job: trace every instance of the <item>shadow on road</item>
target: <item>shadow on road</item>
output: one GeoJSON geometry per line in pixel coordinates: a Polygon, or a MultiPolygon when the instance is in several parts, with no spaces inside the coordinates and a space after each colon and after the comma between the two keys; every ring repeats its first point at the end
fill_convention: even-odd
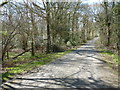
{"type": "MultiPolygon", "coordinates": [[[[90,77],[89,79],[93,82],[91,82],[78,78],[17,78],[17,80],[25,80],[29,81],[29,80],[34,82],[35,83],[40,83],[38,84],[43,83],[51,85],[63,86],[64,87],[65,86],[67,88],[74,88],[78,89],[82,88],[80,89],[84,88],[97,89],[102,89],[103,90],[103,89],[107,90],[107,88],[112,89],[118,89],[107,85],[101,80],[96,80],[90,77]]],[[[10,82],[11,84],[23,86],[35,88],[41,88],[45,89],[42,87],[41,87],[37,84],[35,85],[25,84],[13,82],[10,82]]],[[[11,89],[15,89],[13,87],[8,84],[4,84],[11,89]]],[[[3,89],[5,89],[4,86],[3,89]]]]}
{"type": "MultiPolygon", "coordinates": [[[[60,89],[65,90],[69,89],[67,90],[76,90],[74,89],[83,90],[87,89],[92,90],[119,90],[119,89],[115,87],[108,84],[102,80],[98,78],[97,80],[92,76],[85,79],[81,77],[82,78],[75,78],[73,77],[75,74],[80,75],[80,70],[77,71],[79,72],[72,72],[72,74],[67,76],[68,77],[60,78],[49,77],[45,77],[39,78],[41,77],[35,77],[35,75],[32,79],[32,77],[28,78],[17,78],[15,79],[16,81],[13,80],[11,82],[7,83],[4,84],[3,89],[6,90],[6,87],[10,89],[8,90],[18,90],[15,88],[11,86],[21,86],[19,90],[45,90],[43,89],[48,90],[56,90],[56,88],[53,86],[59,87],[61,88],[57,88],[58,90],[60,89]],[[21,82],[17,82],[17,79],[18,80],[23,81],[23,83],[21,82]],[[27,87],[31,87],[32,88],[27,88],[27,87]]],[[[67,56],[62,59],[58,59],[57,62],[53,62],[49,65],[53,66],[57,65],[63,67],[65,66],[63,65],[71,65],[70,68],[71,66],[72,68],[72,64],[76,65],[76,63],[81,63],[85,65],[89,65],[92,60],[93,63],[92,59],[96,59],[100,61],[103,61],[101,62],[97,62],[94,64],[101,64],[101,66],[104,62],[103,60],[98,57],[96,57],[97,53],[100,53],[100,51],[95,50],[93,46],[90,45],[92,44],[88,44],[84,45],[81,49],[77,50],[76,50],[67,56]],[[75,57],[73,56],[75,55],[77,54],[78,57],[75,57]],[[79,57],[80,56],[85,56],[83,57],[79,57]],[[72,62],[76,62],[75,64],[72,62]]],[[[112,83],[112,81],[108,82],[111,83],[112,83]]]]}

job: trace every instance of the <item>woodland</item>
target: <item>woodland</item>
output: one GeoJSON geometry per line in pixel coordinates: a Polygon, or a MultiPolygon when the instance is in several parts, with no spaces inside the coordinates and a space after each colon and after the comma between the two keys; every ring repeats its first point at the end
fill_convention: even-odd
{"type": "MultiPolygon", "coordinates": [[[[1,61],[0,63],[2,67],[0,73],[3,75],[0,75],[4,81],[13,76],[22,72],[27,71],[49,62],[52,60],[62,56],[74,50],[79,46],[96,37],[99,37],[99,41],[97,41],[98,47],[106,50],[112,53],[117,56],[118,59],[120,55],[120,2],[104,2],[104,1],[98,4],[97,3],[92,6],[88,4],[82,3],[82,1],[76,2],[44,2],[44,0],[37,1],[31,0],[22,0],[18,2],[14,0],[9,0],[7,1],[3,1],[0,5],[0,36],[1,42],[0,40],[1,57],[1,61]]],[[[119,58],[117,62],[118,64],[120,63],[119,58]]]]}

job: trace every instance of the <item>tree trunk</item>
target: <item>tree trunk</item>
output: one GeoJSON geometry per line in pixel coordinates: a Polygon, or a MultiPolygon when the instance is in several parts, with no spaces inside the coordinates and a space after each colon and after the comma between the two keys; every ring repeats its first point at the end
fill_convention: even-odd
{"type": "Polygon", "coordinates": [[[2,61],[4,61],[7,50],[7,45],[3,46],[2,47],[2,61]]]}
{"type": "Polygon", "coordinates": [[[47,44],[46,53],[50,53],[50,25],[49,27],[50,24],[49,19],[50,15],[49,10],[49,2],[46,2],[47,8],[46,13],[47,11],[47,18],[46,16],[47,26],[47,44]]]}
{"type": "Polygon", "coordinates": [[[2,61],[4,61],[5,56],[5,52],[2,52],[2,61]]]}
{"type": "Polygon", "coordinates": [[[108,30],[108,39],[107,46],[110,46],[110,38],[111,34],[110,30],[110,26],[109,22],[107,26],[108,30]]]}
{"type": "Polygon", "coordinates": [[[31,54],[33,56],[35,56],[34,45],[33,39],[32,38],[31,47],[32,47],[31,54]]]}
{"type": "Polygon", "coordinates": [[[105,23],[107,27],[108,32],[107,43],[108,48],[110,45],[110,32],[111,34],[110,30],[110,26],[108,14],[108,2],[104,2],[105,8],[105,12],[106,16],[105,23]]]}
{"type": "Polygon", "coordinates": [[[72,43],[74,40],[74,16],[73,14],[72,25],[72,43]]]}
{"type": "Polygon", "coordinates": [[[84,22],[82,33],[82,39],[84,44],[86,41],[85,35],[86,31],[85,28],[85,24],[84,22]]]}
{"type": "Polygon", "coordinates": [[[9,51],[7,51],[7,59],[9,59],[9,51]]]}
{"type": "Polygon", "coordinates": [[[31,50],[31,49],[32,48],[28,49],[25,51],[12,58],[11,60],[13,60],[27,52],[31,50]]]}

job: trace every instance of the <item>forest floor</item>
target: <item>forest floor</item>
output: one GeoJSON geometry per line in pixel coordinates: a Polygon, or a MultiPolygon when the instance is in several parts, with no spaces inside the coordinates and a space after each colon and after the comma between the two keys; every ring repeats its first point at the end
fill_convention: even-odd
{"type": "Polygon", "coordinates": [[[8,87],[12,89],[17,88],[27,88],[31,89],[36,88],[91,88],[89,89],[96,88],[117,88],[118,86],[118,74],[114,72],[109,65],[105,62],[104,61],[100,54],[100,51],[96,50],[95,47],[95,43],[98,38],[96,38],[94,39],[89,41],[84,45],[81,46],[76,50],[48,64],[42,66],[38,68],[33,70],[30,72],[26,74],[17,76],[16,78],[10,81],[3,84],[2,87],[4,88],[8,88],[8,87]]]}

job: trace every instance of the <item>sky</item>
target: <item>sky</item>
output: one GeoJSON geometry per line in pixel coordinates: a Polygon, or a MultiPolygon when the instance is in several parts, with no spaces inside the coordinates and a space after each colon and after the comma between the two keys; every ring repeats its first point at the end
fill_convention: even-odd
{"type": "Polygon", "coordinates": [[[85,3],[92,4],[101,2],[103,0],[82,0],[84,4],[85,3]]]}
{"type": "MultiPolygon", "coordinates": [[[[92,3],[99,3],[99,1],[101,1],[101,0],[82,0],[84,3],[89,3],[89,4],[92,4],[92,3]]],[[[78,0],[61,0],[61,1],[72,1],[73,2],[78,0]]],[[[5,0],[0,0],[0,4],[2,1],[5,1],[5,0]]],[[[22,0],[14,0],[14,1],[22,1],[22,0]]],[[[33,0],[33,1],[40,1],[40,0],[33,0]]],[[[55,1],[60,1],[60,0],[55,0],[55,1]]],[[[52,0],[51,0],[52,1],[52,0]]],[[[54,1],[54,0],[53,0],[54,1]]]]}
{"type": "MultiPolygon", "coordinates": [[[[87,3],[91,5],[92,4],[99,3],[103,1],[103,0],[80,0],[84,3],[87,3]]],[[[72,1],[70,2],[80,1],[78,0],[48,0],[51,1],[60,1],[58,2],[62,1],[60,2],[67,1],[72,1]]],[[[0,0],[0,4],[1,3],[4,1],[7,1],[5,0],[0,0]]],[[[42,1],[40,0],[30,0],[32,1],[42,1]]],[[[12,0],[15,1],[23,1],[21,0],[12,0]]],[[[106,1],[113,1],[111,0],[104,0],[106,1]]],[[[113,0],[116,1],[120,1],[120,0],[113,0]]],[[[45,1],[47,0],[43,0],[45,1]]],[[[8,0],[8,1],[9,1],[10,0],[8,0]]],[[[29,1],[29,0],[28,0],[28,1],[29,1]]]]}

